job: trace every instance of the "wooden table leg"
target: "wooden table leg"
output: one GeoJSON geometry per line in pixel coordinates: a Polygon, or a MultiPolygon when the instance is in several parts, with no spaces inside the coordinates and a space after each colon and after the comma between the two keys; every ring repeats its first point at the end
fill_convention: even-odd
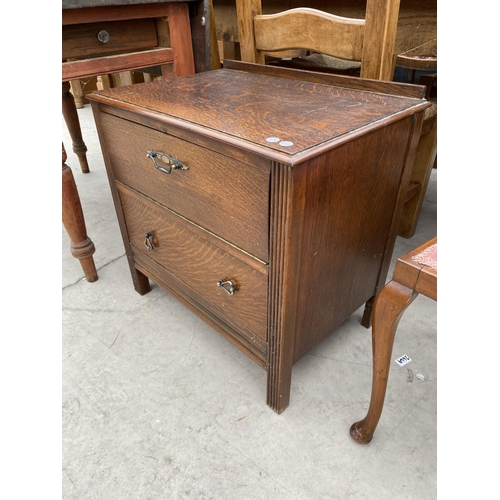
{"type": "Polygon", "coordinates": [[[70,91],[70,82],[62,82],[62,110],[65,121],[72,140],[73,150],[78,157],[82,172],[87,173],[89,172],[89,168],[86,155],[87,148],[83,140],[82,134],[74,98],[70,91]]]}
{"type": "Polygon", "coordinates": [[[76,185],[72,171],[66,164],[67,155],[63,143],[62,148],[62,219],[66,230],[71,240],[71,250],[72,254],[75,258],[79,259],[87,281],[92,282],[96,281],[98,277],[94,261],[92,256],[95,252],[95,248],[93,243],[87,235],[84,217],[76,185]]]}
{"type": "Polygon", "coordinates": [[[370,404],[367,414],[364,419],[353,424],[350,429],[350,436],[359,443],[365,444],[371,441],[381,415],[386,392],[393,346],[396,331],[400,320],[407,307],[411,304],[419,293],[394,281],[390,281],[381,291],[376,299],[373,314],[372,340],[373,360],[372,390],[370,404]]]}
{"type": "Polygon", "coordinates": [[[179,3],[167,3],[165,7],[168,13],[170,38],[171,46],[173,50],[173,63],[175,76],[181,76],[195,74],[195,69],[194,58],[191,34],[191,29],[188,4],[183,2],[179,3]]]}

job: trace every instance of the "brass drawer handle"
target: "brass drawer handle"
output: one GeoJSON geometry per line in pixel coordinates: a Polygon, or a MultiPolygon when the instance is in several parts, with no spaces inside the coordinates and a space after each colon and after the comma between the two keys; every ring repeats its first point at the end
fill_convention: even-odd
{"type": "Polygon", "coordinates": [[[217,286],[221,287],[230,295],[234,295],[236,288],[235,284],[232,281],[220,280],[217,282],[217,286]]]}
{"type": "Polygon", "coordinates": [[[151,232],[147,232],[146,234],[145,232],[145,239],[144,243],[148,251],[153,251],[154,249],[153,236],[151,232]]]}
{"type": "Polygon", "coordinates": [[[156,169],[166,174],[170,174],[173,169],[188,170],[188,166],[187,166],[180,161],[174,158],[167,154],[158,152],[153,150],[147,152],[147,157],[152,159],[154,165],[156,169]],[[164,167],[157,164],[156,158],[159,158],[164,163],[169,167],[164,167]]]}

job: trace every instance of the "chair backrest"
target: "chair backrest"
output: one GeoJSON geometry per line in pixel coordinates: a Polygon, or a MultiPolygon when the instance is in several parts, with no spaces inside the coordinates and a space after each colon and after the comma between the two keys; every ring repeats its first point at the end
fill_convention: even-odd
{"type": "Polygon", "coordinates": [[[264,53],[301,49],[325,54],[341,59],[361,62],[361,77],[379,80],[392,80],[394,68],[394,51],[399,11],[400,0],[367,0],[365,19],[345,18],[314,9],[306,8],[291,9],[277,14],[262,15],[261,0],[236,0],[241,57],[242,61],[265,64],[264,53]]]}

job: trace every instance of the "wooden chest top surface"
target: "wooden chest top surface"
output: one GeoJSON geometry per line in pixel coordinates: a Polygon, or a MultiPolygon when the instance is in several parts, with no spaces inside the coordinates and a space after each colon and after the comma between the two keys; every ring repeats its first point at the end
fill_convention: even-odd
{"type": "Polygon", "coordinates": [[[324,143],[374,128],[379,128],[393,121],[412,114],[427,104],[423,100],[302,81],[226,69],[222,69],[179,78],[106,90],[93,95],[92,99],[119,107],[173,117],[184,122],[188,129],[190,124],[287,155],[294,155],[324,143]]]}

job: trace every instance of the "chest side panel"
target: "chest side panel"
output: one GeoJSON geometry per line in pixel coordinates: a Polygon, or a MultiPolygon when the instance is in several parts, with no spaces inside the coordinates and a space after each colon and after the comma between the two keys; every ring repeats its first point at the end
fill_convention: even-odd
{"type": "Polygon", "coordinates": [[[391,252],[391,230],[407,152],[412,120],[408,118],[343,145],[301,166],[294,171],[293,218],[290,227],[290,275],[298,286],[297,299],[294,362],[309,351],[374,295],[387,252],[391,252]]]}

